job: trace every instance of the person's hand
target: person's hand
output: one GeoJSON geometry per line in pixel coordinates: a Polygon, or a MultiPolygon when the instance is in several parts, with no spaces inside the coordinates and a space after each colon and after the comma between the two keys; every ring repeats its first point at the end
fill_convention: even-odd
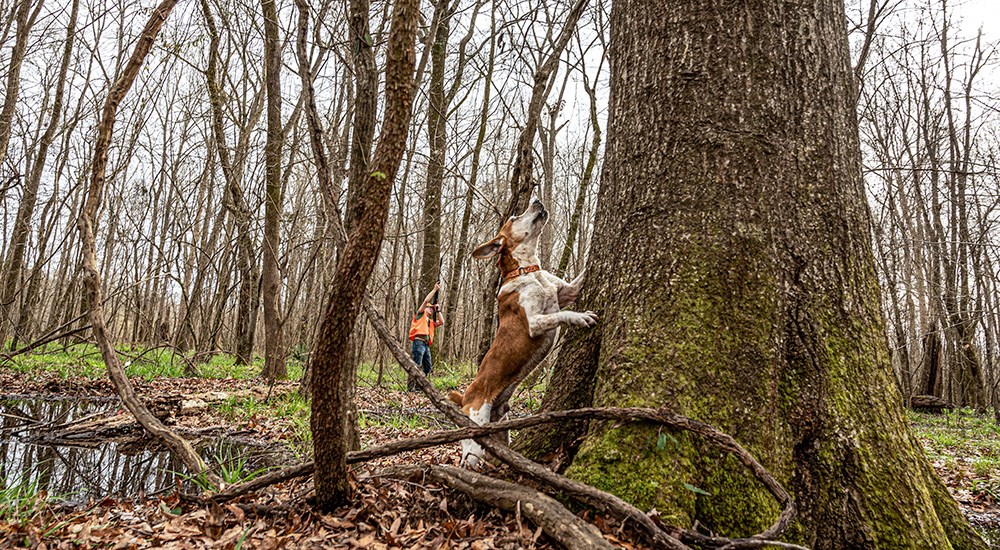
{"type": "Polygon", "coordinates": [[[440,282],[436,282],[433,289],[434,291],[438,291],[440,288],[440,282]]]}

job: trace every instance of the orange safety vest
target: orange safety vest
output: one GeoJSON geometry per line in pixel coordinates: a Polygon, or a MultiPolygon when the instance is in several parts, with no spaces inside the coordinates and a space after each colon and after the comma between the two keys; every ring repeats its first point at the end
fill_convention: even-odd
{"type": "Polygon", "coordinates": [[[426,338],[429,345],[432,344],[435,327],[433,320],[426,315],[424,311],[419,317],[415,315],[411,324],[408,337],[411,342],[418,336],[426,338]]]}

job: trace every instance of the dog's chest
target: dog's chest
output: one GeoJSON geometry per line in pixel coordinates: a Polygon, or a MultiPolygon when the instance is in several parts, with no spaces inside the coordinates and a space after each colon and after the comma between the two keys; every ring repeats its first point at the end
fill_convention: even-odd
{"type": "Polygon", "coordinates": [[[518,284],[519,301],[521,306],[528,315],[549,314],[559,312],[558,299],[558,290],[556,286],[548,281],[540,272],[525,277],[518,284]]]}

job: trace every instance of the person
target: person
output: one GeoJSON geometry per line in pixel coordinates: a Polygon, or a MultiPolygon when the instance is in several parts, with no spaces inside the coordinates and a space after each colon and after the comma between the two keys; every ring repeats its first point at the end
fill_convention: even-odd
{"type": "MultiPolygon", "coordinates": [[[[440,310],[439,304],[433,302],[440,287],[440,283],[436,283],[434,287],[423,300],[419,309],[414,313],[408,337],[411,342],[412,359],[417,366],[422,368],[425,376],[429,374],[432,368],[430,348],[433,342],[435,328],[444,324],[444,318],[440,310]]],[[[412,392],[418,391],[416,381],[408,377],[408,390],[412,392]]]]}

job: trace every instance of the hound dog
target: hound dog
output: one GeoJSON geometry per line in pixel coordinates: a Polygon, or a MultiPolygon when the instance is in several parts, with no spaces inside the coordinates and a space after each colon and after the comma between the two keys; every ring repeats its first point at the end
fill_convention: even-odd
{"type": "MultiPolygon", "coordinates": [[[[586,273],[582,272],[570,283],[540,268],[537,254],[538,241],[549,214],[537,198],[529,206],[525,212],[506,221],[494,238],[476,248],[471,255],[478,259],[497,258],[496,263],[503,277],[498,294],[499,325],[492,343],[480,366],[476,377],[463,394],[453,391],[448,396],[477,424],[484,425],[506,408],[507,401],[517,386],[549,352],[554,342],[557,328],[562,325],[589,327],[595,326],[599,318],[592,310],[583,313],[560,310],[575,302],[583,285],[586,273]]],[[[462,463],[475,469],[484,453],[483,448],[473,440],[462,440],[462,463]]]]}

